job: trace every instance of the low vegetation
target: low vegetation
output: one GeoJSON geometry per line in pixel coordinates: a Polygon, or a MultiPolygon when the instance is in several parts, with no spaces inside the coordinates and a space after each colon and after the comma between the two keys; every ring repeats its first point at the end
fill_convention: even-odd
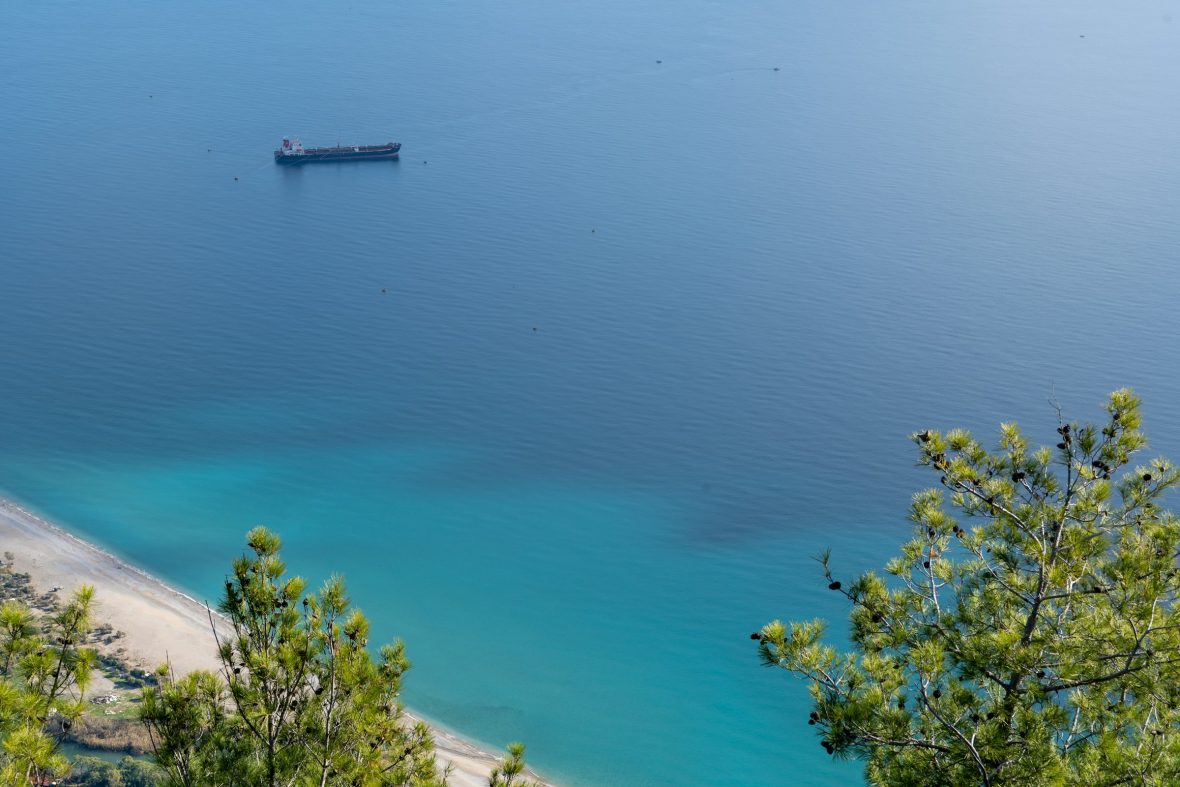
{"type": "Polygon", "coordinates": [[[74,760],[69,775],[59,782],[64,787],[155,787],[163,782],[163,773],[158,767],[142,759],[126,757],[115,763],[94,757],[79,757],[74,760]]]}

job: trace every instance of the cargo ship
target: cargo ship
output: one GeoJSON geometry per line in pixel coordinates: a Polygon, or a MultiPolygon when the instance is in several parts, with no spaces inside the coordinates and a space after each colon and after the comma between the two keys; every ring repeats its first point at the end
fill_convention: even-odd
{"type": "Polygon", "coordinates": [[[391,142],[380,145],[323,147],[304,148],[299,139],[283,138],[280,149],[274,151],[275,162],[281,164],[301,164],[311,162],[356,160],[379,159],[398,159],[401,143],[391,142]]]}

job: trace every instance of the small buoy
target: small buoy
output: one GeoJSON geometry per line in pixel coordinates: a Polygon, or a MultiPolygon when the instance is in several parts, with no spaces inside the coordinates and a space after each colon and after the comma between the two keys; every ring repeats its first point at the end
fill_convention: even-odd
{"type": "Polygon", "coordinates": [[[1083,34],[1078,37],[1083,38],[1087,37],[1083,34]]]}
{"type": "Polygon", "coordinates": [[[657,65],[658,64],[662,64],[662,60],[656,60],[657,65]]]}
{"type": "Polygon", "coordinates": [[[535,325],[532,329],[535,333],[538,330],[536,326],[535,325]]]}
{"type": "Polygon", "coordinates": [[[779,67],[775,67],[774,66],[773,71],[778,72],[780,71],[780,69],[779,67]]]}
{"type": "Polygon", "coordinates": [[[427,164],[429,162],[425,160],[424,159],[423,164],[427,164]]]}
{"type": "Polygon", "coordinates": [[[382,288],[381,292],[384,294],[387,292],[386,288],[382,288]]]}
{"type": "Polygon", "coordinates": [[[211,152],[211,149],[207,149],[207,152],[211,152]]]}
{"type": "Polygon", "coordinates": [[[594,233],[597,231],[594,229],[592,229],[591,232],[594,233]]]}
{"type": "Polygon", "coordinates": [[[239,178],[235,176],[234,179],[234,181],[238,181],[239,179],[239,178]]]}

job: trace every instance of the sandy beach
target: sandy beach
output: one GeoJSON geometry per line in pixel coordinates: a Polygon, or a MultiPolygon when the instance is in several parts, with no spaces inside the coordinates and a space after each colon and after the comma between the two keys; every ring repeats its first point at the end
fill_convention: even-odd
{"type": "MultiPolygon", "coordinates": [[[[6,499],[0,497],[0,552],[12,552],[15,570],[29,574],[34,585],[45,592],[57,588],[64,598],[84,583],[95,586],[98,619],[125,633],[122,642],[128,659],[149,670],[169,660],[178,675],[196,669],[219,669],[208,610],[205,604],[170,587],[158,579],[6,499]]],[[[463,787],[487,784],[488,774],[499,756],[435,726],[434,731],[440,765],[454,764],[449,783],[463,787]]],[[[215,612],[212,617],[214,625],[220,621],[215,612]]]]}

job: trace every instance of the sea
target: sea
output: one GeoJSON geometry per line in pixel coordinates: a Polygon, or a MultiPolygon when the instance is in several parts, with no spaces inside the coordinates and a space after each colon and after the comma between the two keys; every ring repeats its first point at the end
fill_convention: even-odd
{"type": "Polygon", "coordinates": [[[282,535],[288,567],[315,584],[338,572],[374,625],[373,642],[404,638],[414,664],[403,695],[409,706],[494,750],[519,739],[538,772],[562,785],[861,785],[861,765],[828,758],[809,725],[806,685],[760,663],[750,633],[772,619],[829,619],[832,643],[844,642],[847,610],[812,558],[829,546],[837,579],[883,565],[909,535],[908,500],[937,479],[916,465],[913,431],[966,426],[993,442],[998,422],[1017,419],[1035,442],[1053,442],[1057,417],[1098,419],[1106,392],[1130,385],[1143,397],[1152,454],[1180,456],[1180,275],[1179,12],[1171,1],[701,0],[287,2],[54,0],[6,4],[0,42],[0,491],[201,599],[213,600],[250,527],[263,523],[282,535]],[[403,143],[401,160],[280,168],[271,155],[284,135],[311,145],[403,143]]]}

